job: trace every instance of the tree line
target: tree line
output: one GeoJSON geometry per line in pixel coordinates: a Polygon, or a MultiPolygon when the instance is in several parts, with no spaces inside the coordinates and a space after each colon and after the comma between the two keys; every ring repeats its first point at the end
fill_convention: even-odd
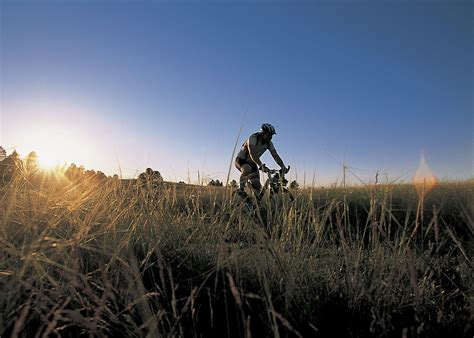
{"type": "MultiPolygon", "coordinates": [[[[0,181],[5,182],[9,182],[15,179],[26,179],[31,182],[33,182],[38,179],[43,179],[48,174],[39,166],[38,156],[35,151],[30,152],[26,157],[21,158],[17,151],[13,150],[12,154],[7,154],[6,150],[0,145],[0,181]]],[[[87,170],[82,166],[78,166],[74,163],[66,167],[60,168],[64,176],[71,180],[89,179],[97,181],[102,181],[110,178],[101,171],[91,170],[87,170]]]]}
{"type": "MultiPolygon", "coordinates": [[[[23,179],[27,179],[31,182],[40,178],[44,179],[46,173],[40,167],[37,153],[34,151],[30,152],[25,158],[21,158],[17,151],[13,150],[10,154],[0,145],[0,182],[8,182],[18,178],[23,179]]],[[[65,168],[61,169],[65,177],[72,181],[88,180],[98,182],[102,182],[108,179],[119,179],[119,175],[108,176],[102,172],[97,170],[88,170],[83,167],[73,163],[65,168]]],[[[143,187],[154,188],[164,183],[163,177],[160,172],[151,168],[147,168],[144,172],[140,173],[137,180],[138,184],[143,187]]],[[[217,179],[212,179],[207,182],[207,186],[219,187],[223,187],[224,183],[217,179]]],[[[238,188],[238,183],[235,179],[229,182],[227,186],[236,189],[238,188]]],[[[289,187],[295,189],[299,187],[298,183],[294,180],[289,187]]],[[[180,180],[179,185],[186,185],[180,180]]]]}

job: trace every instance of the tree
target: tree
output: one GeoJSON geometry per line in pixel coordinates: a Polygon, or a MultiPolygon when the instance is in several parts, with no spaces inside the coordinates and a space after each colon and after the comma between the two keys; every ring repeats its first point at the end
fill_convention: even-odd
{"type": "Polygon", "coordinates": [[[15,149],[11,154],[6,157],[0,164],[1,164],[0,171],[0,175],[2,180],[6,180],[8,181],[12,179],[17,175],[21,168],[21,160],[19,154],[18,154],[15,149]]]}
{"type": "Polygon", "coordinates": [[[39,170],[39,166],[38,157],[36,153],[37,152],[31,151],[27,156],[24,162],[25,164],[26,173],[29,175],[32,174],[36,174],[39,170]]]}
{"type": "Polygon", "coordinates": [[[232,181],[228,183],[228,185],[229,187],[237,189],[239,186],[236,180],[234,178],[232,181]]]}
{"type": "Polygon", "coordinates": [[[153,171],[152,178],[155,183],[163,183],[164,181],[164,180],[160,172],[158,171],[153,171]]]}
{"type": "Polygon", "coordinates": [[[97,171],[95,175],[95,179],[100,182],[104,181],[108,178],[107,177],[102,171],[97,171]]]}
{"type": "Polygon", "coordinates": [[[76,164],[72,163],[68,168],[65,173],[64,175],[69,179],[72,180],[77,180],[83,178],[85,174],[85,170],[83,166],[77,167],[76,164]]]}
{"type": "Polygon", "coordinates": [[[0,147],[0,162],[2,162],[7,156],[6,150],[1,146],[0,147]]]}
{"type": "Polygon", "coordinates": [[[85,177],[90,178],[88,179],[92,179],[95,178],[96,174],[95,170],[91,169],[93,170],[86,170],[85,173],[85,177]]]}
{"type": "Polygon", "coordinates": [[[156,187],[164,182],[162,176],[159,171],[156,171],[150,168],[147,168],[144,172],[139,175],[138,180],[139,184],[144,188],[156,188],[156,187]]]}
{"type": "Polygon", "coordinates": [[[6,165],[2,162],[6,159],[7,155],[6,150],[2,147],[0,145],[0,181],[2,181],[4,177],[4,173],[6,172],[6,165]]]}
{"type": "Polygon", "coordinates": [[[291,188],[289,189],[298,189],[299,187],[299,185],[296,180],[295,180],[291,182],[289,187],[291,188]]]}
{"type": "Polygon", "coordinates": [[[219,179],[215,180],[212,179],[207,185],[209,186],[213,186],[218,187],[223,186],[223,183],[218,180],[219,179]]]}

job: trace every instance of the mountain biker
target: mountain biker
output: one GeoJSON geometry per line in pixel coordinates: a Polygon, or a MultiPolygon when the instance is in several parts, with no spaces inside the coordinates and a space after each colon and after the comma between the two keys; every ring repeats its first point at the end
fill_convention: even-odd
{"type": "Polygon", "coordinates": [[[244,196],[246,195],[244,189],[248,179],[250,180],[252,188],[259,193],[262,188],[260,181],[259,169],[265,172],[269,170],[264,163],[261,162],[260,158],[264,152],[268,149],[274,159],[281,168],[283,170],[287,170],[284,163],[278,154],[271,140],[274,134],[276,134],[274,126],[267,123],[261,124],[261,130],[250,135],[250,136],[243,144],[236,158],[235,163],[236,168],[241,172],[240,180],[239,195],[244,196]]]}

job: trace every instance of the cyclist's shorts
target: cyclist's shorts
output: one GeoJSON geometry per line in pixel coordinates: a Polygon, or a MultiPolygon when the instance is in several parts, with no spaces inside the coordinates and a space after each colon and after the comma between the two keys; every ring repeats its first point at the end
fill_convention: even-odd
{"type": "Polygon", "coordinates": [[[239,157],[236,157],[235,164],[236,168],[240,171],[242,171],[242,169],[243,165],[248,164],[251,168],[252,169],[251,173],[258,172],[258,167],[256,163],[251,161],[246,160],[239,157]]]}

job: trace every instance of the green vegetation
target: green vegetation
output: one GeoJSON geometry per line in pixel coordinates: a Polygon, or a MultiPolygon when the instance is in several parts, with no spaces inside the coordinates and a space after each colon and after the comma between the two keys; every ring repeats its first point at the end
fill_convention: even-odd
{"type": "Polygon", "coordinates": [[[0,336],[143,336],[274,336],[278,337],[319,336],[387,337],[416,336],[472,336],[472,288],[473,284],[472,253],[474,181],[441,183],[421,201],[411,185],[372,185],[367,187],[339,189],[298,189],[295,202],[271,204],[266,224],[238,209],[229,198],[229,187],[202,187],[164,183],[153,187],[110,178],[98,180],[93,177],[69,178],[44,175],[31,181],[24,173],[0,184],[0,336]]]}

